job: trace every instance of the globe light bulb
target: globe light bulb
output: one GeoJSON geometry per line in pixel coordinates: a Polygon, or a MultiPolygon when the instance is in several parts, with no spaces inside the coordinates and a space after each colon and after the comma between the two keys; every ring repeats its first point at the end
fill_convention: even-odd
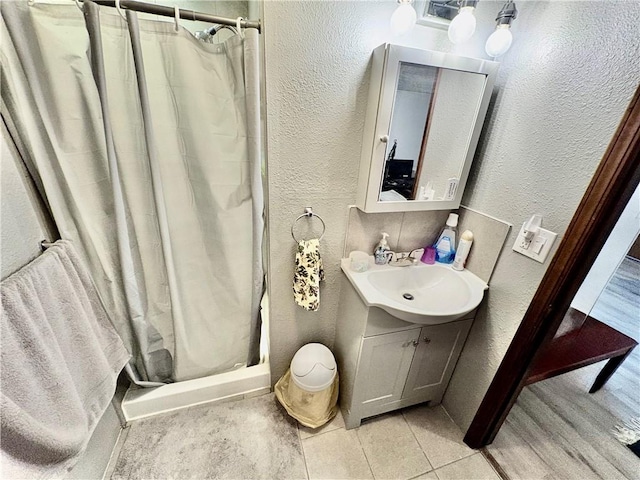
{"type": "Polygon", "coordinates": [[[415,25],[417,19],[417,15],[415,10],[409,1],[403,0],[393,14],[390,21],[391,32],[395,35],[402,35],[412,30],[415,25]]]}
{"type": "Polygon", "coordinates": [[[476,27],[476,19],[473,13],[475,9],[472,7],[467,6],[461,8],[459,13],[451,22],[448,29],[448,36],[451,42],[455,44],[463,43],[473,35],[476,27]]]}
{"type": "Polygon", "coordinates": [[[499,25],[493,33],[488,37],[485,47],[486,54],[492,57],[497,57],[502,55],[508,51],[512,43],[513,37],[509,25],[499,25]]]}

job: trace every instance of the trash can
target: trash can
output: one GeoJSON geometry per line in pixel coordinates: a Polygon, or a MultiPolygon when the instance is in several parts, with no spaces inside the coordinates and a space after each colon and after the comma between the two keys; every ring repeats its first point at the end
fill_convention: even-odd
{"type": "Polygon", "coordinates": [[[317,428],[328,422],[337,414],[338,382],[338,375],[336,361],[331,351],[324,345],[317,343],[310,343],[299,349],[294,356],[290,367],[285,374],[275,385],[275,393],[277,398],[290,415],[295,418],[302,424],[311,428],[317,428]]]}

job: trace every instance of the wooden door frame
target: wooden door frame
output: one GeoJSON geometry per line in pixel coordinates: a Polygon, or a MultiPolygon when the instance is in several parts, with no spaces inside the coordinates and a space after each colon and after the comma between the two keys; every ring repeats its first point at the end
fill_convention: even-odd
{"type": "Polygon", "coordinates": [[[481,448],[492,442],[523,388],[529,370],[536,356],[553,338],[570,304],[632,195],[640,180],[640,85],[636,91],[564,235],[556,253],[550,263],[514,337],[464,438],[465,443],[473,448],[481,448]]]}
{"type": "Polygon", "coordinates": [[[440,82],[441,73],[442,69],[439,67],[433,83],[426,121],[421,144],[421,147],[418,158],[418,166],[415,177],[413,192],[413,198],[415,201],[416,196],[419,192],[419,182],[424,162],[425,161],[424,156],[426,152],[426,146],[430,130],[432,123],[435,100],[440,82]]]}

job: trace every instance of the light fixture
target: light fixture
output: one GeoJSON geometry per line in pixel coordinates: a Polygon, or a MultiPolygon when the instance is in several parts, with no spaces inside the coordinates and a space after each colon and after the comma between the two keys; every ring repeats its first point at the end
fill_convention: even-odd
{"type": "Polygon", "coordinates": [[[507,52],[512,43],[513,37],[510,29],[512,21],[517,17],[517,10],[514,2],[509,0],[501,9],[496,18],[497,25],[495,30],[488,38],[485,46],[486,54],[492,57],[497,57],[507,52]]]}
{"type": "Polygon", "coordinates": [[[459,3],[460,7],[458,15],[451,21],[448,30],[448,36],[451,42],[455,44],[463,43],[471,37],[475,31],[476,25],[476,19],[474,15],[475,7],[478,1],[479,0],[460,0],[459,3]]]}
{"type": "Polygon", "coordinates": [[[417,20],[417,15],[415,10],[411,4],[413,0],[397,0],[399,5],[392,15],[390,22],[391,30],[394,35],[402,35],[412,30],[417,20]]]}

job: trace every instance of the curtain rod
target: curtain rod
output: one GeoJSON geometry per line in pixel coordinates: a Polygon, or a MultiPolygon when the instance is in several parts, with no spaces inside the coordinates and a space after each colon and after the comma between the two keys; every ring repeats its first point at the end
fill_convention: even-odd
{"type": "MultiPolygon", "coordinates": [[[[175,18],[175,11],[173,7],[141,2],[133,0],[120,0],[120,7],[131,10],[146,13],[170,17],[175,18]]],[[[179,15],[181,19],[219,24],[225,25],[236,26],[237,22],[236,19],[227,18],[185,9],[179,9],[179,15]]],[[[254,28],[261,32],[261,25],[260,21],[241,20],[240,25],[244,28],[254,28]]],[[[115,0],[92,0],[94,3],[105,6],[115,7],[115,0]]]]}

